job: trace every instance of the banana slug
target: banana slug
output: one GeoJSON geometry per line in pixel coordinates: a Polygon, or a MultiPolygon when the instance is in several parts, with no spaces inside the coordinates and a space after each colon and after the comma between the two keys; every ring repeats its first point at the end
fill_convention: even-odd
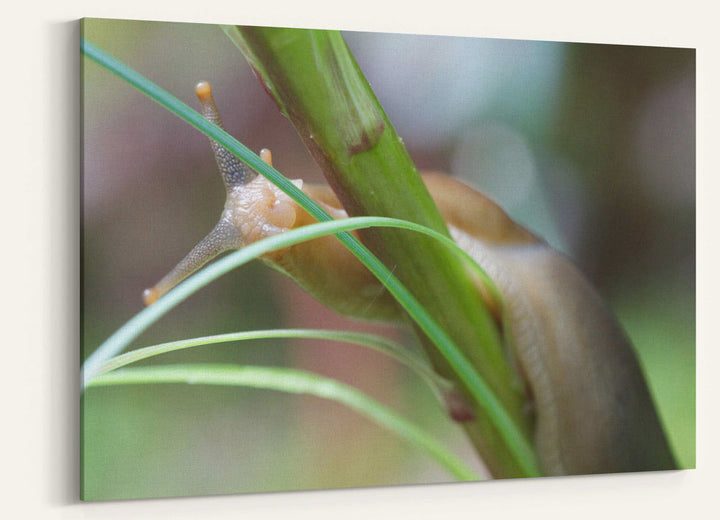
{"type": "MultiPolygon", "coordinates": [[[[582,274],[569,260],[509,218],[499,206],[482,194],[450,177],[434,173],[422,177],[457,243],[476,260],[496,284],[503,302],[489,302],[496,310],[507,343],[518,366],[535,418],[534,443],[544,475],[580,474],[673,469],[675,462],[631,343],[603,301],[582,274]]],[[[210,140],[228,194],[219,223],[188,255],[156,285],[143,293],[148,305],[217,255],[280,232],[312,223],[313,219],[283,192],[252,170],[217,143],[210,140]]],[[[294,279],[300,286],[327,305],[345,315],[383,321],[400,321],[400,310],[380,284],[338,240],[330,236],[264,255],[263,261],[294,279]]],[[[294,180],[295,184],[322,205],[335,219],[348,217],[330,188],[294,180]]],[[[204,118],[223,126],[208,84],[202,81],[195,87],[204,118]]],[[[271,164],[270,151],[263,150],[260,157],[271,164]]]]}

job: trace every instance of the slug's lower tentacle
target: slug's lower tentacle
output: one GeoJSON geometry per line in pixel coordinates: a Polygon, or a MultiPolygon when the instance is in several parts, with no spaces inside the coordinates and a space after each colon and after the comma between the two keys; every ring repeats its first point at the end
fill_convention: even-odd
{"type": "Polygon", "coordinates": [[[164,277],[154,287],[147,289],[143,292],[143,298],[145,305],[150,305],[182,281],[201,268],[211,260],[222,253],[242,246],[242,239],[236,227],[226,220],[222,219],[210,233],[200,242],[164,277]]]}

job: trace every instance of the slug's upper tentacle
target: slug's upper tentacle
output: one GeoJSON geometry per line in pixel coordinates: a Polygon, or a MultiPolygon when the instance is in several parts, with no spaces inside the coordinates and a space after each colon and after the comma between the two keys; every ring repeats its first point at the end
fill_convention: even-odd
{"type": "MultiPolygon", "coordinates": [[[[231,189],[246,184],[257,176],[258,174],[241,161],[234,155],[214,140],[209,139],[220,171],[227,189],[231,189]]],[[[224,129],[221,117],[213,99],[210,84],[205,81],[201,81],[196,86],[195,91],[201,105],[201,114],[209,121],[224,129]]]]}

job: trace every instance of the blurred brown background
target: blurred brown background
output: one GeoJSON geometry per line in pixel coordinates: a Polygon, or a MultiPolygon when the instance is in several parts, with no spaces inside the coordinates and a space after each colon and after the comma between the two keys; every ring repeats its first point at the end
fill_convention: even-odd
{"type": "MultiPolygon", "coordinates": [[[[355,33],[345,33],[349,45],[419,167],[453,172],[497,199],[510,214],[575,259],[608,300],[637,346],[677,455],[684,468],[695,465],[695,52],[681,49],[355,33]]],[[[424,455],[338,405],[313,398],[239,389],[161,386],[92,389],[85,394],[83,406],[83,487],[87,499],[100,499],[204,494],[447,481],[447,475],[424,455]]],[[[84,357],[141,308],[141,290],[155,283],[215,224],[224,200],[224,191],[206,138],[99,66],[83,60],[83,353],[84,357]]],[[[255,151],[265,146],[273,150],[275,166],[288,177],[319,181],[320,173],[291,127],[259,85],[239,52],[217,26],[85,19],[83,36],[194,107],[193,85],[202,78],[211,82],[228,131],[255,151]]],[[[167,355],[151,362],[224,362],[301,367],[346,381],[434,431],[468,459],[473,454],[458,429],[447,421],[423,385],[394,362],[360,348],[325,343],[272,341],[218,346],[167,355]]],[[[350,322],[319,306],[282,277],[254,263],[222,278],[177,308],[137,340],[137,346],[214,333],[277,327],[363,328],[404,338],[401,332],[350,322]]]]}

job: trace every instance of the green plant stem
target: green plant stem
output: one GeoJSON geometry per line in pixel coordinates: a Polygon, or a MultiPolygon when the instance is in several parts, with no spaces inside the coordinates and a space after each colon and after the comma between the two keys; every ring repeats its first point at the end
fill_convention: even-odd
{"type": "MultiPolygon", "coordinates": [[[[350,215],[380,215],[414,221],[447,235],[447,229],[406,150],[338,32],[256,27],[224,27],[225,31],[243,52],[266,89],[293,124],[350,215]]],[[[361,233],[363,241],[410,290],[432,318],[447,332],[469,365],[465,367],[481,375],[526,435],[531,433],[529,418],[522,412],[524,400],[518,378],[505,355],[499,334],[481,296],[462,264],[437,243],[424,237],[404,235],[393,230],[370,229],[361,233]]],[[[525,476],[525,469],[517,466],[513,450],[487,417],[480,415],[477,420],[466,425],[470,438],[496,477],[525,476]]],[[[456,355],[438,347],[434,340],[427,340],[427,331],[421,326],[421,339],[436,369],[444,376],[466,385],[466,376],[459,372],[456,355]]]]}
{"type": "Polygon", "coordinates": [[[281,391],[298,394],[308,394],[342,403],[388,430],[404,438],[427,453],[446,468],[457,480],[472,481],[479,479],[478,475],[433,437],[420,428],[356,389],[334,380],[299,370],[285,368],[269,367],[195,364],[190,366],[181,365],[150,367],[127,368],[99,376],[91,382],[91,386],[130,384],[180,383],[231,386],[243,386],[281,391]]]}

